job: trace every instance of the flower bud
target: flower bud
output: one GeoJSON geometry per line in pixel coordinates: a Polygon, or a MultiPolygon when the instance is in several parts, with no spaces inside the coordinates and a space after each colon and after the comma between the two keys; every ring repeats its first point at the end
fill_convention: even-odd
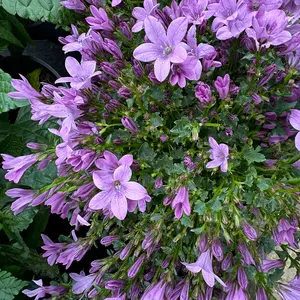
{"type": "Polygon", "coordinates": [[[219,76],[218,76],[216,81],[215,81],[214,85],[218,92],[222,100],[226,99],[229,93],[230,79],[230,77],[227,73],[223,78],[219,76]]]}
{"type": "Polygon", "coordinates": [[[106,281],[105,285],[105,289],[108,289],[114,291],[121,289],[124,284],[124,281],[122,280],[110,280],[106,281]]]}
{"type": "Polygon", "coordinates": [[[113,77],[120,77],[120,73],[112,63],[106,62],[104,62],[100,64],[102,70],[109,75],[111,75],[113,77]]]}
{"type": "Polygon", "coordinates": [[[256,300],[267,300],[269,299],[264,288],[259,288],[257,291],[256,296],[256,300]]]}
{"type": "Polygon", "coordinates": [[[200,237],[199,245],[199,249],[200,253],[202,253],[206,251],[207,251],[208,247],[208,243],[207,236],[204,234],[203,233],[200,237]]]}
{"type": "Polygon", "coordinates": [[[101,244],[105,246],[108,246],[112,244],[114,240],[115,241],[118,240],[118,237],[114,236],[107,236],[103,238],[100,241],[101,244]]]}
{"type": "Polygon", "coordinates": [[[241,288],[245,290],[247,289],[248,283],[248,279],[246,274],[243,268],[241,267],[239,267],[238,270],[238,282],[241,288]]]}
{"type": "Polygon", "coordinates": [[[26,144],[27,148],[34,150],[45,150],[47,149],[47,145],[43,144],[36,143],[32,142],[30,142],[26,144]]]}
{"type": "Polygon", "coordinates": [[[155,189],[159,189],[163,186],[163,182],[161,177],[157,177],[155,181],[155,189]]]}
{"type": "Polygon", "coordinates": [[[144,70],[141,63],[138,60],[134,59],[133,58],[132,65],[133,66],[132,70],[135,75],[140,78],[143,76],[144,70]]]}
{"type": "Polygon", "coordinates": [[[196,97],[201,103],[206,104],[210,103],[212,100],[211,95],[211,91],[210,86],[202,82],[199,82],[196,87],[195,90],[195,95],[196,97]]]}
{"type": "Polygon", "coordinates": [[[120,29],[121,33],[125,36],[127,40],[132,40],[132,33],[127,23],[125,22],[120,22],[120,29]]]}
{"type": "Polygon", "coordinates": [[[253,100],[254,105],[257,105],[261,103],[262,102],[262,98],[257,94],[256,93],[252,93],[251,96],[252,102],[253,100]]]}
{"type": "Polygon", "coordinates": [[[124,98],[126,99],[131,97],[131,90],[129,88],[125,87],[121,87],[118,91],[118,93],[119,97],[124,98]]]}
{"type": "Polygon", "coordinates": [[[160,137],[160,141],[163,143],[165,143],[168,139],[169,138],[165,135],[161,135],[160,137]]]}
{"type": "Polygon", "coordinates": [[[257,233],[253,227],[249,225],[246,221],[243,221],[243,231],[246,236],[249,240],[254,241],[257,239],[257,233]]]}
{"type": "Polygon", "coordinates": [[[127,116],[124,116],[121,120],[122,123],[125,128],[134,133],[137,133],[138,131],[138,130],[135,124],[131,118],[127,116]]]}
{"type": "Polygon", "coordinates": [[[121,260],[125,260],[129,254],[132,247],[132,244],[130,243],[128,243],[123,249],[120,254],[120,258],[121,260]]]}
{"type": "Polygon", "coordinates": [[[219,240],[214,240],[212,244],[212,252],[213,256],[219,261],[222,261],[224,256],[223,251],[223,249],[221,244],[219,240]]]}
{"type": "Polygon", "coordinates": [[[233,264],[232,259],[232,254],[230,253],[228,253],[222,262],[221,267],[221,268],[223,271],[227,271],[228,269],[232,267],[233,264]]]}
{"type": "Polygon", "coordinates": [[[115,57],[121,59],[123,58],[123,55],[121,50],[117,44],[112,40],[107,38],[105,38],[102,44],[102,45],[104,49],[105,50],[111,54],[115,57]]]}
{"type": "Polygon", "coordinates": [[[138,272],[145,259],[145,255],[141,255],[131,267],[128,271],[128,273],[127,274],[129,278],[134,278],[138,272]]]}

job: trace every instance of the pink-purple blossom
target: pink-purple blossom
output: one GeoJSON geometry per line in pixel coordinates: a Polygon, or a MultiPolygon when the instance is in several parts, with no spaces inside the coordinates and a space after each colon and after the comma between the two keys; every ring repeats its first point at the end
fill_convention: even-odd
{"type": "Polygon", "coordinates": [[[175,197],[172,202],[172,209],[174,209],[176,218],[179,219],[182,217],[183,213],[183,211],[186,215],[190,215],[191,211],[191,207],[189,201],[188,188],[185,186],[181,186],[178,190],[175,197]]]}
{"type": "Polygon", "coordinates": [[[228,166],[229,151],[229,147],[225,144],[218,144],[214,138],[213,137],[209,137],[209,143],[211,147],[211,150],[209,150],[210,154],[210,159],[213,161],[211,161],[206,164],[206,168],[215,168],[220,166],[222,172],[227,172],[228,166]]]}
{"type": "Polygon", "coordinates": [[[300,151],[300,111],[296,109],[291,109],[291,113],[289,117],[289,121],[293,128],[299,131],[296,135],[295,140],[295,144],[296,148],[300,151]]]}
{"type": "Polygon", "coordinates": [[[151,43],[145,43],[137,47],[134,51],[133,55],[135,59],[145,62],[155,61],[154,66],[154,72],[157,79],[161,82],[166,79],[170,71],[171,63],[183,63],[187,57],[187,53],[181,42],[185,35],[187,28],[187,22],[186,18],[179,18],[171,22],[166,32],[163,26],[156,18],[149,16],[144,22],[146,34],[151,43]]]}

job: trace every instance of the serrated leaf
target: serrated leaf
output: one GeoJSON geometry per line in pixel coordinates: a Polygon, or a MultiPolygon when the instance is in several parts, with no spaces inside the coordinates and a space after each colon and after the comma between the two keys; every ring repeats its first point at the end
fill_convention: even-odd
{"type": "Polygon", "coordinates": [[[3,300],[10,300],[14,299],[16,295],[18,295],[21,290],[29,283],[26,282],[16,278],[17,277],[12,276],[12,274],[8,272],[0,270],[0,299],[3,300]]]}
{"type": "Polygon", "coordinates": [[[16,16],[16,14],[25,19],[29,19],[33,21],[47,21],[55,24],[66,25],[70,25],[75,19],[75,15],[72,11],[68,10],[60,5],[61,0],[2,0],[2,5],[5,10],[11,14],[16,16]]]}
{"type": "Polygon", "coordinates": [[[197,202],[196,203],[196,204],[194,208],[194,212],[195,212],[199,215],[201,216],[205,214],[206,208],[205,203],[204,203],[200,201],[199,201],[197,202]]]}
{"type": "Polygon", "coordinates": [[[257,187],[261,190],[264,190],[262,191],[269,189],[269,188],[272,184],[272,180],[268,178],[263,178],[265,179],[258,179],[257,187]]]}
{"type": "Polygon", "coordinates": [[[151,126],[156,127],[162,126],[163,124],[162,119],[159,114],[158,112],[154,114],[153,115],[149,121],[150,121],[151,126]]]}
{"type": "Polygon", "coordinates": [[[249,149],[244,152],[244,156],[246,160],[247,160],[249,164],[256,162],[264,162],[266,160],[265,156],[261,153],[258,152],[262,149],[259,147],[255,148],[257,149],[249,149]]]}
{"type": "Polygon", "coordinates": [[[22,107],[23,106],[28,105],[28,100],[15,100],[11,98],[7,95],[9,92],[15,91],[11,84],[11,76],[0,69],[0,113],[5,112],[18,107],[22,107]]]}
{"type": "Polygon", "coordinates": [[[145,161],[147,161],[152,162],[154,159],[156,154],[152,148],[145,142],[141,147],[139,151],[139,158],[145,161]]]}
{"type": "Polygon", "coordinates": [[[189,228],[193,227],[193,224],[191,220],[188,216],[184,215],[180,220],[181,224],[186,227],[191,227],[189,228]]]}
{"type": "Polygon", "coordinates": [[[191,123],[187,117],[182,117],[182,118],[176,121],[175,122],[175,126],[169,131],[172,133],[176,136],[175,142],[177,143],[187,138],[191,137],[193,127],[191,123]]]}

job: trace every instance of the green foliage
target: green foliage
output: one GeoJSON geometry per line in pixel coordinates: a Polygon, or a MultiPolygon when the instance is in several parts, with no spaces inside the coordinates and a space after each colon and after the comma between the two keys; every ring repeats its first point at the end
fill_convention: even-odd
{"type": "Polygon", "coordinates": [[[139,158],[147,162],[151,162],[153,161],[155,157],[155,153],[153,149],[147,144],[149,143],[144,143],[141,147],[139,151],[139,158]]]}
{"type": "Polygon", "coordinates": [[[74,19],[74,14],[60,5],[61,0],[1,0],[1,4],[4,9],[8,12],[13,15],[17,15],[25,19],[29,19],[33,21],[47,21],[56,24],[66,26],[70,25],[74,19]]]}
{"type": "Polygon", "coordinates": [[[27,282],[18,279],[14,277],[11,273],[4,271],[0,271],[0,299],[3,300],[10,300],[14,299],[15,296],[19,294],[19,293],[27,284],[27,282]]]}
{"type": "Polygon", "coordinates": [[[186,139],[187,138],[191,137],[191,134],[193,126],[187,117],[182,117],[182,118],[176,121],[175,120],[175,125],[170,131],[176,136],[175,141],[177,143],[178,143],[186,139]]]}
{"type": "Polygon", "coordinates": [[[259,162],[263,162],[267,159],[265,157],[262,153],[258,153],[261,151],[261,148],[258,146],[256,149],[252,148],[245,151],[244,152],[244,157],[248,162],[250,164],[256,162],[261,163],[259,162]]]}
{"type": "MultiPolygon", "coordinates": [[[[11,82],[11,76],[0,69],[0,113],[9,111],[9,110],[28,105],[28,101],[24,99],[25,100],[16,100],[11,98],[6,94],[13,91],[15,91],[14,90],[10,82],[11,82]]],[[[0,31],[1,33],[1,28],[0,31]]]]}

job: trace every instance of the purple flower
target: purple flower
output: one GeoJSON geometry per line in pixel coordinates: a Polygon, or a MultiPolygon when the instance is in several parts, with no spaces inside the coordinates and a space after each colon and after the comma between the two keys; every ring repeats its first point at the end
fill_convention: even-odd
{"type": "Polygon", "coordinates": [[[227,73],[223,78],[219,76],[218,76],[216,81],[215,81],[214,85],[218,92],[222,100],[226,99],[229,93],[230,81],[230,77],[227,73]]]}
{"type": "Polygon", "coordinates": [[[126,40],[132,40],[132,34],[130,29],[127,23],[125,22],[120,22],[120,30],[123,35],[128,39],[126,40]]]}
{"type": "Polygon", "coordinates": [[[120,160],[112,153],[108,151],[104,151],[103,156],[105,158],[101,158],[97,160],[96,159],[95,165],[102,171],[97,171],[97,174],[102,177],[108,176],[112,176],[114,172],[118,167],[122,165],[126,165],[129,167],[132,165],[133,161],[133,156],[130,154],[125,155],[120,158],[120,160]]]}
{"type": "Polygon", "coordinates": [[[248,266],[248,265],[252,264],[255,265],[255,262],[246,245],[244,242],[243,242],[238,245],[238,249],[242,256],[244,265],[248,266]]]}
{"type": "Polygon", "coordinates": [[[35,297],[35,300],[37,300],[41,298],[43,298],[43,300],[47,293],[48,294],[56,296],[60,296],[67,292],[67,290],[65,287],[59,286],[43,286],[43,283],[41,279],[39,280],[33,280],[34,283],[40,287],[34,290],[30,290],[26,289],[22,291],[22,293],[29,297],[35,297]]]}
{"type": "Polygon", "coordinates": [[[291,113],[289,117],[289,121],[293,128],[299,131],[296,136],[295,139],[295,145],[298,151],[300,151],[300,110],[295,109],[291,109],[291,113]]]}
{"type": "Polygon", "coordinates": [[[163,185],[163,181],[161,177],[157,177],[155,181],[155,189],[160,189],[163,185]]]}
{"type": "Polygon", "coordinates": [[[200,102],[204,104],[208,104],[212,101],[211,94],[211,90],[209,85],[202,82],[199,82],[196,87],[195,90],[195,95],[197,99],[199,99],[200,102]]]}
{"type": "Polygon", "coordinates": [[[66,197],[67,197],[67,193],[65,192],[57,192],[46,201],[45,204],[51,206],[51,213],[54,214],[60,214],[62,213],[62,209],[65,203],[66,197]]]}
{"type": "Polygon", "coordinates": [[[118,237],[116,236],[107,236],[103,238],[100,241],[101,244],[105,246],[107,246],[111,245],[114,241],[118,240],[118,237]]]}
{"type": "Polygon", "coordinates": [[[46,251],[42,256],[47,259],[48,264],[52,266],[56,261],[59,255],[62,250],[66,245],[65,243],[54,243],[50,238],[43,234],[41,236],[43,240],[44,244],[41,248],[46,251]]]}
{"type": "Polygon", "coordinates": [[[235,37],[239,36],[245,29],[251,26],[252,17],[254,13],[249,10],[246,4],[241,1],[231,0],[220,0],[220,2],[211,4],[208,5],[208,14],[213,15],[216,17],[213,21],[212,26],[212,31],[216,33],[217,38],[221,40],[226,40],[235,37]]]}
{"type": "Polygon", "coordinates": [[[223,252],[223,248],[219,240],[214,240],[212,244],[212,248],[211,246],[213,256],[217,259],[218,262],[222,261],[224,256],[223,252]]]}
{"type": "Polygon", "coordinates": [[[56,80],[56,83],[70,82],[72,88],[73,87],[79,90],[85,88],[91,88],[91,78],[97,75],[102,74],[99,70],[95,72],[96,66],[96,62],[94,61],[86,61],[81,63],[81,65],[75,58],[68,56],[70,57],[67,57],[65,62],[65,66],[68,72],[72,77],[63,77],[56,80]]]}
{"type": "Polygon", "coordinates": [[[11,208],[11,209],[14,213],[14,215],[16,215],[23,211],[24,209],[30,205],[35,197],[36,193],[35,192],[31,190],[27,190],[18,188],[14,188],[9,190],[5,193],[8,197],[13,198],[19,198],[12,203],[11,208]]]}
{"type": "Polygon", "coordinates": [[[4,160],[2,164],[3,169],[8,171],[5,176],[5,180],[6,179],[15,183],[18,183],[26,170],[38,161],[37,160],[38,156],[35,154],[28,155],[24,156],[14,157],[6,154],[2,154],[2,157],[4,160]]]}
{"type": "Polygon", "coordinates": [[[285,12],[281,10],[275,9],[276,10],[267,11],[264,5],[260,7],[260,8],[253,19],[252,24],[252,28],[247,28],[246,31],[248,37],[253,38],[256,44],[258,50],[260,45],[263,47],[269,48],[271,45],[276,46],[283,44],[290,40],[292,36],[291,33],[284,29],[288,26],[288,19],[285,12]]]}
{"type": "Polygon", "coordinates": [[[175,216],[178,220],[179,219],[182,217],[183,212],[187,215],[189,216],[191,212],[191,207],[189,201],[188,188],[185,186],[181,186],[178,190],[176,195],[172,202],[172,209],[176,210],[175,211],[175,216]]]}
{"type": "Polygon", "coordinates": [[[83,11],[85,10],[85,6],[82,2],[81,0],[68,0],[60,2],[61,5],[66,7],[67,9],[79,11],[83,11]]]}
{"type": "Polygon", "coordinates": [[[122,123],[125,128],[134,133],[137,133],[138,131],[138,130],[134,122],[130,117],[126,116],[124,116],[121,120],[122,123]]]}
{"type": "Polygon", "coordinates": [[[246,221],[243,221],[243,229],[244,233],[249,240],[254,241],[257,239],[257,233],[253,227],[249,225],[246,221]]]}
{"type": "MultiPolygon", "coordinates": [[[[105,38],[102,44],[104,50],[113,55],[115,59],[121,59],[123,58],[123,54],[120,48],[117,43],[110,39],[106,38],[105,38]]],[[[116,61],[115,63],[117,63],[116,61]]]]}
{"type": "Polygon", "coordinates": [[[280,289],[278,290],[279,294],[283,297],[284,300],[295,300],[300,299],[300,277],[298,276],[291,281],[287,284],[280,284],[280,289]]]}
{"type": "Polygon", "coordinates": [[[112,212],[114,216],[121,220],[124,220],[127,214],[128,206],[127,200],[132,200],[136,201],[141,200],[147,196],[147,192],[144,187],[137,183],[129,181],[132,175],[131,169],[126,165],[122,165],[114,171],[112,178],[108,176],[104,177],[101,177],[98,170],[93,173],[93,180],[96,186],[102,191],[93,197],[89,203],[89,207],[94,210],[97,210],[109,208],[112,212]]]}
{"type": "Polygon", "coordinates": [[[27,99],[25,98],[32,100],[30,99],[38,100],[42,98],[43,98],[43,96],[33,88],[27,79],[22,75],[19,76],[23,79],[22,80],[18,79],[12,79],[11,82],[12,86],[18,91],[14,92],[10,92],[9,91],[8,96],[15,99],[27,99]]]}
{"type": "Polygon", "coordinates": [[[171,22],[166,32],[163,26],[156,18],[150,16],[144,21],[145,25],[145,31],[147,36],[151,43],[146,43],[139,46],[135,49],[133,55],[135,59],[145,62],[150,62],[155,60],[154,71],[156,78],[161,82],[166,79],[170,71],[170,63],[183,63],[187,57],[187,53],[181,42],[186,33],[188,23],[187,22],[186,18],[179,18],[171,22]]]}
{"type": "Polygon", "coordinates": [[[121,98],[126,98],[124,99],[130,98],[132,94],[131,95],[131,90],[129,88],[125,87],[121,87],[118,91],[118,96],[121,98]]]}
{"type": "Polygon", "coordinates": [[[239,285],[233,284],[230,289],[228,294],[226,298],[226,300],[237,300],[235,299],[244,300],[248,300],[248,298],[246,294],[243,289],[238,286],[239,285]]]}
{"type": "Polygon", "coordinates": [[[266,292],[264,288],[258,288],[256,295],[256,300],[268,300],[269,298],[267,296],[266,292]]]}
{"type": "Polygon", "coordinates": [[[256,93],[252,93],[251,95],[251,99],[252,99],[254,104],[257,105],[261,103],[262,102],[262,98],[257,94],[256,93]]]}
{"type": "Polygon", "coordinates": [[[120,258],[121,260],[125,260],[128,256],[131,250],[132,246],[132,245],[133,244],[129,243],[124,247],[126,248],[123,248],[120,254],[120,258]]]}
{"type": "Polygon", "coordinates": [[[193,273],[199,273],[201,270],[204,280],[208,286],[213,287],[215,283],[215,278],[221,285],[226,286],[224,282],[216,275],[214,273],[212,267],[212,255],[210,251],[210,249],[209,249],[205,252],[201,253],[199,257],[195,263],[190,263],[192,264],[186,263],[181,263],[186,266],[187,269],[193,273]]]}
{"type": "Polygon", "coordinates": [[[93,17],[88,17],[87,16],[86,21],[90,26],[91,24],[91,28],[95,30],[101,30],[112,31],[114,30],[114,26],[111,20],[109,19],[107,14],[105,10],[102,8],[97,9],[96,7],[92,5],[90,8],[93,17]]]}
{"type": "Polygon", "coordinates": [[[134,278],[137,274],[145,259],[145,255],[141,255],[136,261],[130,268],[131,269],[129,269],[127,274],[129,278],[134,278]]]}
{"type": "Polygon", "coordinates": [[[263,259],[262,262],[261,268],[264,273],[268,273],[269,271],[270,270],[274,268],[280,268],[284,266],[284,263],[282,261],[278,260],[269,260],[263,259]]]}
{"type": "Polygon", "coordinates": [[[112,0],[112,7],[114,7],[118,5],[123,1],[121,0],[112,0]]]}
{"type": "Polygon", "coordinates": [[[141,31],[144,27],[144,20],[151,15],[153,15],[159,5],[156,0],[144,0],[143,4],[144,6],[144,8],[140,7],[135,7],[133,10],[132,14],[137,20],[136,24],[133,26],[132,31],[133,32],[137,32],[141,31]]]}
{"type": "Polygon", "coordinates": [[[162,280],[156,284],[153,283],[147,288],[142,297],[141,300],[151,300],[155,299],[162,300],[164,297],[166,287],[166,283],[162,280]]]}
{"type": "Polygon", "coordinates": [[[116,290],[118,290],[122,288],[124,284],[124,280],[107,280],[105,284],[105,288],[113,291],[116,290]]]}
{"type": "Polygon", "coordinates": [[[209,150],[210,154],[210,159],[212,159],[212,161],[211,161],[206,164],[206,168],[215,168],[221,166],[221,171],[223,172],[227,172],[228,166],[229,151],[229,147],[225,144],[218,144],[214,138],[213,137],[209,137],[209,141],[211,148],[211,150],[209,150]]]}
{"type": "Polygon", "coordinates": [[[273,231],[273,238],[277,245],[280,245],[286,242],[292,247],[294,248],[298,248],[298,246],[296,242],[295,241],[294,234],[297,232],[298,224],[293,224],[285,219],[280,219],[277,229],[273,231]]]}
{"type": "Polygon", "coordinates": [[[205,12],[208,2],[208,0],[183,0],[182,3],[181,8],[183,15],[187,18],[189,23],[192,23],[196,25],[201,25],[205,19],[207,19],[212,15],[205,12]]]}
{"type": "Polygon", "coordinates": [[[85,276],[84,272],[79,273],[81,274],[74,273],[70,273],[69,276],[75,281],[74,285],[73,283],[72,292],[76,295],[83,293],[87,293],[91,288],[92,287],[97,275],[98,274],[92,274],[85,276]]]}
{"type": "Polygon", "coordinates": [[[248,283],[248,279],[246,274],[243,268],[241,267],[239,267],[238,270],[238,282],[241,288],[245,290],[247,289],[248,283]]]}

